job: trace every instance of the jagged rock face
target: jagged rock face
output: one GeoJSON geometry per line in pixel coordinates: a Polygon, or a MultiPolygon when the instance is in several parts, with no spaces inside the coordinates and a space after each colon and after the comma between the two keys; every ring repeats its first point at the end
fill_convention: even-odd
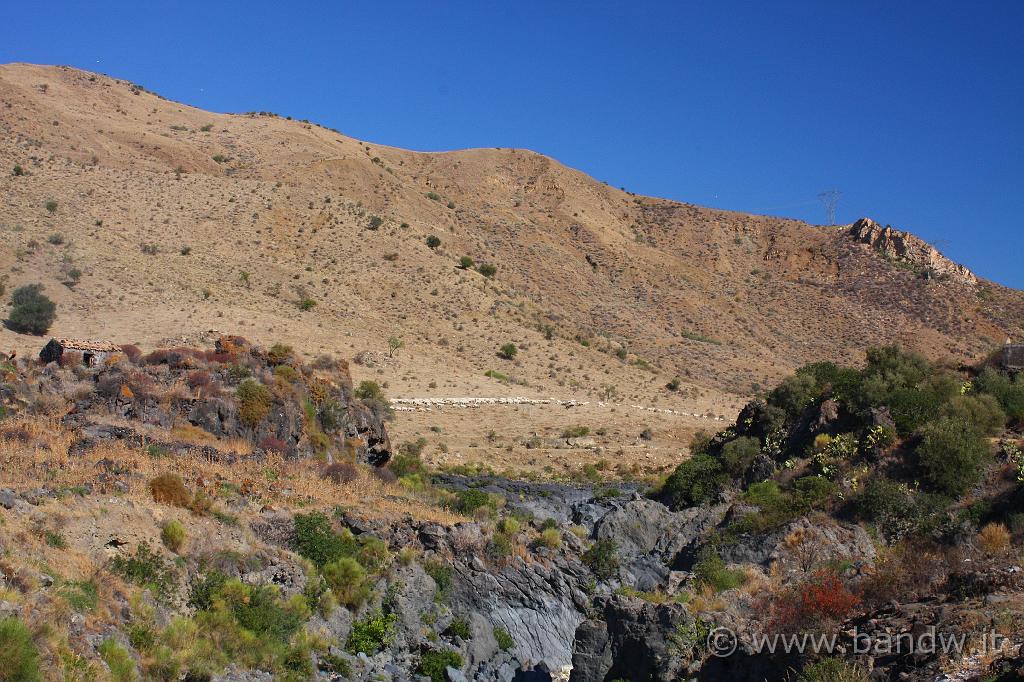
{"type": "Polygon", "coordinates": [[[672,641],[680,626],[692,623],[692,618],[683,606],[676,604],[659,605],[613,597],[598,599],[599,618],[586,621],[577,629],[571,682],[583,682],[617,678],[671,682],[678,679],[687,660],[680,650],[682,642],[672,641]]]}
{"type": "Polygon", "coordinates": [[[862,218],[852,225],[849,233],[855,240],[868,245],[875,250],[892,258],[919,268],[923,271],[973,285],[978,283],[978,278],[965,266],[955,263],[944,256],[935,248],[920,238],[910,233],[897,230],[889,226],[883,227],[869,218],[862,218]]]}

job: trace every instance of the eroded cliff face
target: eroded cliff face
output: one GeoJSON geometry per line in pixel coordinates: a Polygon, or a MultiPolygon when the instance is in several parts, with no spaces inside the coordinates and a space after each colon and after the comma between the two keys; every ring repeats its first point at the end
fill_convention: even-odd
{"type": "Polygon", "coordinates": [[[927,276],[947,277],[951,279],[973,285],[978,283],[978,277],[966,267],[948,259],[935,248],[922,239],[908,232],[901,231],[888,226],[883,227],[870,218],[861,218],[851,226],[849,233],[853,239],[867,245],[889,258],[912,266],[927,276]]]}

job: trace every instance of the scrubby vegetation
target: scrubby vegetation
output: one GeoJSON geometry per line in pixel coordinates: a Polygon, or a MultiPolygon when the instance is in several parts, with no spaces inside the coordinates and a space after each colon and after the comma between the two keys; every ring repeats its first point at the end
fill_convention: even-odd
{"type": "Polygon", "coordinates": [[[895,521],[894,517],[919,513],[930,516],[958,501],[982,480],[996,460],[990,438],[1006,429],[1019,426],[1024,415],[1024,384],[988,365],[977,368],[954,368],[930,363],[922,357],[890,346],[868,350],[866,364],[860,370],[821,362],[803,367],[764,397],[746,406],[734,426],[709,439],[700,439],[691,446],[693,456],[672,472],[660,492],[676,508],[711,501],[728,485],[750,486],[746,494],[767,510],[767,516],[792,516],[836,502],[841,490],[851,512],[874,521],[895,521]],[[780,468],[797,472],[784,489],[750,485],[769,478],[780,468]]]}
{"type": "Polygon", "coordinates": [[[12,330],[21,333],[40,335],[45,334],[53,323],[56,316],[56,304],[42,293],[43,288],[42,284],[31,284],[19,287],[13,291],[10,303],[11,307],[6,324],[12,330]]]}

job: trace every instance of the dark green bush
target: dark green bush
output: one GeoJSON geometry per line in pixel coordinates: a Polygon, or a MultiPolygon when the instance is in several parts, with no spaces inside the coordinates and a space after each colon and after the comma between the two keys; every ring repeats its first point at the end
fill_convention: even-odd
{"type": "Polygon", "coordinates": [[[445,670],[448,666],[460,670],[464,665],[462,657],[458,652],[451,650],[432,650],[422,654],[417,668],[417,672],[430,678],[432,682],[446,682],[447,678],[445,670]]]}
{"type": "Polygon", "coordinates": [[[482,263],[478,265],[477,270],[480,274],[488,278],[493,278],[497,271],[497,268],[494,264],[482,263]]]}
{"type": "Polygon", "coordinates": [[[471,631],[469,622],[464,618],[459,617],[454,619],[445,631],[446,635],[458,637],[464,640],[469,640],[471,637],[471,631]]]}
{"type": "Polygon", "coordinates": [[[228,580],[228,576],[221,571],[213,570],[194,579],[191,584],[188,601],[188,605],[198,611],[207,610],[212,607],[215,594],[219,591],[228,580]]]}
{"type": "Polygon", "coordinates": [[[728,569],[714,547],[708,544],[701,550],[698,559],[693,568],[694,579],[698,585],[706,585],[718,592],[736,588],[745,584],[747,577],[743,571],[728,569]]]}
{"type": "Polygon", "coordinates": [[[56,304],[42,293],[43,286],[39,284],[21,286],[13,291],[11,301],[11,308],[6,325],[15,332],[40,335],[48,331],[56,316],[56,304]]]}
{"type": "Polygon", "coordinates": [[[360,652],[372,655],[389,646],[393,642],[395,635],[395,624],[397,617],[394,613],[385,614],[380,610],[376,610],[359,619],[354,621],[345,647],[348,652],[354,655],[360,652]]]}
{"type": "Polygon", "coordinates": [[[761,450],[760,442],[757,438],[745,437],[740,437],[726,443],[722,448],[720,460],[725,470],[734,477],[740,477],[747,471],[761,450]]]}
{"type": "Polygon", "coordinates": [[[484,491],[474,488],[470,488],[456,492],[456,500],[454,506],[456,510],[464,514],[471,514],[477,509],[481,507],[494,507],[494,502],[490,495],[484,491]]]}
{"type": "Polygon", "coordinates": [[[925,478],[936,491],[951,496],[959,496],[980,479],[983,464],[990,456],[989,447],[974,425],[962,419],[944,417],[926,425],[921,431],[922,437],[916,451],[925,478]]]}
{"type": "Polygon", "coordinates": [[[599,539],[584,554],[582,558],[585,563],[599,580],[607,580],[617,575],[619,566],[618,548],[613,539],[599,539]]]}
{"type": "Polygon", "coordinates": [[[459,267],[464,270],[471,268],[474,264],[474,259],[468,256],[461,256],[459,262],[459,267]]]}
{"type": "Polygon", "coordinates": [[[781,408],[786,414],[787,418],[794,419],[819,396],[819,387],[813,375],[797,373],[787,377],[774,389],[769,394],[767,404],[781,408]]]}
{"type": "Polygon", "coordinates": [[[429,248],[434,249],[438,248],[441,244],[441,240],[435,235],[429,235],[426,239],[426,244],[429,248]]]}
{"type": "Polygon", "coordinates": [[[719,460],[707,454],[699,454],[681,463],[667,479],[662,489],[663,495],[668,505],[677,508],[699,505],[712,499],[722,488],[728,480],[728,474],[724,472],[719,460]]]}
{"type": "Polygon", "coordinates": [[[148,543],[144,542],[137,547],[134,555],[128,556],[116,556],[110,560],[110,567],[112,571],[131,583],[150,589],[159,600],[166,601],[173,595],[176,579],[176,573],[173,567],[166,562],[161,555],[150,549],[148,543]]]}
{"type": "Polygon", "coordinates": [[[991,395],[997,399],[1004,411],[1010,419],[1016,422],[1024,422],[1024,382],[1019,375],[1015,381],[1008,375],[987,366],[974,380],[974,388],[976,392],[991,395]]]}
{"type": "Polygon", "coordinates": [[[294,551],[313,562],[318,568],[346,556],[353,556],[356,551],[356,542],[335,532],[330,520],[321,512],[312,512],[307,514],[295,514],[294,519],[294,532],[291,543],[294,551]]]}
{"type": "Polygon", "coordinates": [[[989,394],[978,394],[976,395],[953,396],[939,411],[942,416],[963,420],[975,426],[981,434],[993,435],[998,434],[1006,426],[1007,416],[996,397],[989,394]]]}

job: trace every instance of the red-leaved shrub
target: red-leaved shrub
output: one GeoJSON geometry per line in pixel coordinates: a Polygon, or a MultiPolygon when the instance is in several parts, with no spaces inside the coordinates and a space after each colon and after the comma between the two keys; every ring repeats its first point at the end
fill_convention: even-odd
{"type": "Polygon", "coordinates": [[[770,595],[766,604],[770,612],[769,626],[772,632],[792,633],[810,631],[820,631],[845,619],[860,605],[862,599],[848,588],[833,571],[822,570],[815,573],[808,579],[779,593],[770,595]]]}
{"type": "Polygon", "coordinates": [[[275,452],[281,454],[285,454],[289,451],[289,447],[284,440],[271,436],[267,436],[260,440],[259,445],[262,449],[275,452]]]}

